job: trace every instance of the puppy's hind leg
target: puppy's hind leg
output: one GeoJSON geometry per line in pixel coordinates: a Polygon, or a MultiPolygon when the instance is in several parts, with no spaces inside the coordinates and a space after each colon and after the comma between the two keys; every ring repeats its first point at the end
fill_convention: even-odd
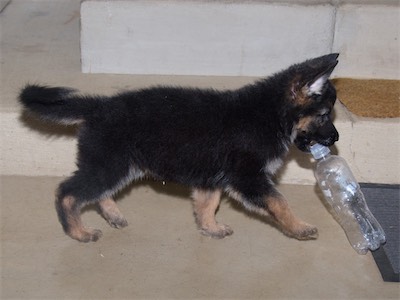
{"type": "Polygon", "coordinates": [[[58,215],[60,221],[63,227],[65,233],[72,238],[82,242],[96,241],[102,236],[102,232],[100,230],[94,229],[85,228],[82,223],[80,215],[81,209],[83,206],[80,202],[75,196],[69,195],[58,195],[56,202],[56,208],[58,215]]]}
{"type": "Polygon", "coordinates": [[[73,176],[62,183],[59,188],[56,203],[56,207],[59,218],[65,232],[72,238],[82,242],[96,241],[100,238],[102,234],[100,230],[87,228],[83,226],[80,215],[81,209],[89,204],[98,204],[105,219],[109,222],[111,226],[118,228],[125,227],[127,222],[110,196],[128,183],[135,179],[128,171],[115,169],[107,172],[97,169],[93,170],[89,169],[84,171],[79,170],[73,176]]]}
{"type": "Polygon", "coordinates": [[[195,219],[202,234],[208,236],[218,239],[220,239],[232,234],[233,230],[227,225],[217,223],[215,219],[215,214],[220,202],[221,190],[212,190],[194,189],[192,197],[194,201],[193,203],[195,219]]]}
{"type": "Polygon", "coordinates": [[[98,202],[100,209],[103,216],[112,227],[117,228],[122,228],[127,226],[129,224],[118,208],[115,202],[112,198],[107,198],[100,200],[99,203],[98,202]]]}

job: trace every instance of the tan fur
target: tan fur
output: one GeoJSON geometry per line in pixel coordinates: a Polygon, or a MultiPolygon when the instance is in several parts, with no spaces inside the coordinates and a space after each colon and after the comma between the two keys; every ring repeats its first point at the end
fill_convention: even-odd
{"type": "Polygon", "coordinates": [[[101,210],[103,216],[108,222],[112,227],[119,228],[125,227],[129,224],[118,208],[114,200],[110,198],[109,198],[104,199],[99,201],[99,206],[101,210]]]}
{"type": "Polygon", "coordinates": [[[297,131],[307,131],[310,124],[314,121],[315,117],[313,116],[308,116],[300,119],[296,126],[297,131]]]}
{"type": "Polygon", "coordinates": [[[85,228],[82,223],[80,216],[80,208],[76,205],[76,201],[74,197],[70,196],[67,196],[62,199],[62,207],[64,210],[67,217],[67,222],[69,226],[69,231],[66,233],[72,238],[83,242],[94,241],[98,240],[102,234],[100,230],[90,229],[85,228]]]}
{"type": "Polygon", "coordinates": [[[193,193],[193,197],[194,201],[193,204],[195,217],[200,230],[202,234],[210,236],[216,238],[222,238],[233,233],[233,232],[229,226],[222,224],[218,224],[215,219],[215,213],[219,205],[220,201],[221,191],[217,190],[212,191],[208,190],[194,189],[193,193]]]}
{"type": "Polygon", "coordinates": [[[290,95],[292,100],[298,105],[305,106],[310,103],[310,99],[311,100],[309,96],[307,96],[307,91],[305,87],[301,87],[300,84],[300,79],[302,79],[298,76],[296,76],[293,80],[290,86],[290,95]]]}
{"type": "Polygon", "coordinates": [[[270,196],[265,198],[265,203],[266,209],[264,208],[253,206],[249,206],[240,193],[232,189],[228,189],[227,191],[231,197],[243,204],[248,210],[254,212],[263,216],[267,216],[272,217],[273,221],[280,227],[285,234],[291,237],[301,240],[316,239],[318,236],[318,232],[316,227],[312,225],[308,224],[297,217],[293,214],[289,206],[287,200],[277,191],[275,196],[270,196]]]}
{"type": "Polygon", "coordinates": [[[306,223],[295,216],[292,212],[286,200],[281,194],[277,196],[271,196],[266,199],[267,206],[270,213],[286,234],[301,240],[310,239],[316,239],[318,236],[318,232],[316,227],[306,223]]]}

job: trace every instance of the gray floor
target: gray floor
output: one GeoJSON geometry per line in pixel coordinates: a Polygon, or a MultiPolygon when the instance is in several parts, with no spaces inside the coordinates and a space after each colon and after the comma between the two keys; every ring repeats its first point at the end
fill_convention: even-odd
{"type": "MultiPolygon", "coordinates": [[[[187,299],[234,299],[298,298],[311,299],[398,299],[400,295],[399,284],[383,282],[371,254],[360,256],[349,245],[343,232],[324,207],[313,186],[282,186],[281,189],[288,198],[294,211],[305,220],[318,226],[321,235],[317,241],[302,242],[288,238],[264,220],[247,214],[228,199],[223,200],[217,219],[232,226],[235,232],[233,236],[223,240],[213,240],[203,236],[196,230],[188,190],[170,183],[144,182],[124,191],[120,196],[119,205],[130,225],[122,230],[111,229],[95,210],[88,209],[83,216],[84,222],[103,231],[103,238],[96,243],[82,244],[64,236],[56,216],[53,201],[55,189],[62,177],[33,177],[1,176],[1,299],[187,299]]],[[[16,92],[27,81],[78,87],[86,91],[109,92],[134,85],[144,86],[159,83],[222,87],[227,88],[249,82],[251,78],[226,79],[222,78],[100,75],[81,74],[79,63],[79,0],[41,1],[13,0],[0,15],[1,29],[1,111],[16,111],[16,92]]]]}
{"type": "Polygon", "coordinates": [[[241,299],[291,298],[318,299],[384,299],[399,297],[399,285],[395,283],[384,283],[371,255],[360,256],[350,247],[343,232],[328,213],[311,186],[282,186],[281,190],[290,200],[293,209],[300,216],[319,227],[320,235],[319,240],[303,242],[288,238],[268,223],[245,213],[230,201],[224,198],[218,214],[218,219],[232,226],[235,232],[231,237],[221,240],[214,240],[203,236],[196,230],[188,189],[169,183],[153,182],[141,182],[124,191],[120,197],[119,205],[130,225],[122,230],[112,229],[95,210],[88,210],[83,214],[84,223],[103,230],[103,236],[97,243],[83,244],[69,238],[63,234],[55,213],[53,202],[54,189],[62,178],[40,177],[11,177],[2,177],[1,248],[2,252],[2,299],[20,298],[29,299],[120,299],[157,298],[192,299],[196,298],[213,299],[232,298],[241,299]]]}

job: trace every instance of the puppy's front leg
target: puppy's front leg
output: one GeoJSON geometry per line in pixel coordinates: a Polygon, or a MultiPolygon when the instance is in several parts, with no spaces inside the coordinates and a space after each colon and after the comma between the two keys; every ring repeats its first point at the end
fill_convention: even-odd
{"type": "Polygon", "coordinates": [[[300,219],[293,214],[284,196],[274,189],[269,195],[265,197],[265,201],[267,209],[269,213],[280,226],[284,232],[289,236],[302,240],[316,239],[318,236],[318,231],[316,227],[305,222],[300,219]]]}
{"type": "Polygon", "coordinates": [[[256,180],[252,180],[253,186],[247,191],[257,191],[257,193],[251,193],[235,188],[230,187],[227,191],[231,197],[242,203],[245,208],[253,212],[255,212],[263,216],[270,216],[277,224],[286,235],[301,240],[317,239],[318,235],[318,231],[316,227],[305,222],[295,216],[291,210],[285,197],[280,193],[271,185],[264,184],[263,188],[259,188],[263,185],[258,185],[256,180]]]}
{"type": "Polygon", "coordinates": [[[220,239],[232,234],[233,230],[227,225],[217,223],[215,219],[215,214],[220,202],[221,190],[210,190],[194,189],[193,194],[193,200],[194,214],[199,228],[202,234],[215,238],[220,239]]]}

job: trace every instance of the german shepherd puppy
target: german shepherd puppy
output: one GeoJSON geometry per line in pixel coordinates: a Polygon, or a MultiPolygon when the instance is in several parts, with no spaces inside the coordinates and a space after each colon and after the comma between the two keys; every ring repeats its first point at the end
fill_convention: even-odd
{"type": "Polygon", "coordinates": [[[317,228],[302,221],[292,213],[285,198],[275,188],[271,178],[281,165],[290,145],[294,142],[299,149],[306,151],[312,141],[328,146],[338,140],[338,133],[331,120],[331,112],[336,99],[336,91],[328,78],[338,62],[338,54],[331,54],[293,65],[287,69],[267,78],[235,90],[219,91],[214,90],[172,87],[156,87],[119,93],[111,97],[80,95],[69,88],[28,85],[20,92],[19,99],[25,110],[44,120],[68,125],[79,123],[77,171],[59,186],[56,199],[56,207],[59,219],[65,232],[72,238],[82,242],[97,241],[102,234],[100,230],[84,228],[79,213],[85,205],[96,203],[111,226],[121,228],[128,224],[112,198],[115,193],[133,181],[149,176],[159,180],[172,181],[191,187],[193,192],[195,218],[201,233],[218,239],[234,233],[230,227],[216,222],[215,213],[220,201],[221,194],[225,192],[249,210],[264,215],[270,215],[286,235],[302,240],[315,239],[318,235],[317,228]]]}

